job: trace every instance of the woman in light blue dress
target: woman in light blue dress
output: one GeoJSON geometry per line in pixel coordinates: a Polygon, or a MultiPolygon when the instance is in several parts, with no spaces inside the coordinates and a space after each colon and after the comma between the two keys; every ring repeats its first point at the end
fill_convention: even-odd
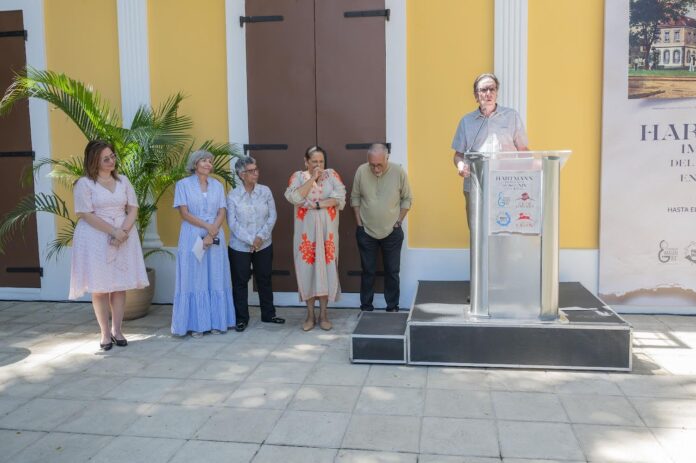
{"type": "Polygon", "coordinates": [[[200,337],[204,333],[220,334],[235,326],[235,313],[232,296],[229,262],[226,255],[224,231],[221,226],[226,214],[225,190],[222,184],[217,180],[210,177],[213,167],[212,154],[205,151],[195,151],[188,157],[187,170],[194,174],[176,183],[174,204],[183,218],[179,238],[177,256],[176,281],[171,330],[173,335],[184,336],[190,331],[193,337],[200,337]]]}

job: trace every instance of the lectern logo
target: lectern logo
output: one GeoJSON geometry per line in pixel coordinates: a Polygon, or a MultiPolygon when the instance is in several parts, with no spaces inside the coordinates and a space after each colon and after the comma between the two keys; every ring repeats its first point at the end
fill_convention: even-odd
{"type": "Polygon", "coordinates": [[[496,224],[502,227],[504,227],[508,226],[511,222],[511,217],[509,213],[507,212],[502,212],[497,215],[496,220],[496,224]]]}
{"type": "Polygon", "coordinates": [[[689,243],[689,244],[685,249],[685,259],[689,260],[691,263],[696,264],[696,242],[693,241],[689,243]]]}
{"type": "Polygon", "coordinates": [[[523,192],[516,200],[515,206],[519,209],[526,209],[531,210],[534,206],[534,199],[530,196],[528,192],[523,192]]]}
{"type": "Polygon", "coordinates": [[[662,240],[659,244],[658,258],[659,262],[664,263],[676,263],[678,255],[678,249],[670,247],[666,240],[662,240]]]}

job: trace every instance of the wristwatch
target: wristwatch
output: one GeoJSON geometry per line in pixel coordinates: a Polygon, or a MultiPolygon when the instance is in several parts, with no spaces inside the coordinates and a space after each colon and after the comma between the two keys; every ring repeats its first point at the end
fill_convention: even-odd
{"type": "Polygon", "coordinates": [[[314,204],[316,204],[316,209],[319,210],[320,208],[320,204],[318,201],[314,204]]]}

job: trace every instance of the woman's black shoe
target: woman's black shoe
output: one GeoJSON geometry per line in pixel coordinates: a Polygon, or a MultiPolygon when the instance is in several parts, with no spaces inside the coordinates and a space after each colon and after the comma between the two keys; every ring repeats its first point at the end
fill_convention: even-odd
{"type": "Polygon", "coordinates": [[[235,327],[235,331],[239,332],[243,332],[246,328],[247,324],[244,322],[238,322],[235,327]]]}
{"type": "Polygon", "coordinates": [[[108,342],[110,343],[102,344],[100,342],[100,350],[105,351],[111,350],[113,346],[113,342],[108,342]]]}
{"type": "Polygon", "coordinates": [[[112,342],[116,344],[116,346],[123,347],[128,345],[128,343],[126,339],[125,338],[121,340],[116,339],[114,336],[111,336],[111,338],[112,342]]]}
{"type": "Polygon", "coordinates": [[[278,317],[273,317],[273,318],[265,320],[262,319],[262,322],[267,323],[283,324],[285,323],[285,319],[278,317]]]}

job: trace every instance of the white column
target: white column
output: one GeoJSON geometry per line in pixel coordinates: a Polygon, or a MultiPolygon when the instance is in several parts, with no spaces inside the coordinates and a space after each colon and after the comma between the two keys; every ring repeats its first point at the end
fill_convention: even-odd
{"type": "MultiPolygon", "coordinates": [[[[141,105],[151,105],[149,60],[148,47],[148,21],[147,0],[117,0],[119,51],[122,119],[125,127],[129,127],[136,112],[141,105]]],[[[150,224],[146,230],[144,237],[143,248],[158,248],[164,246],[157,232],[157,219],[154,213],[150,224]]]]}
{"type": "Polygon", "coordinates": [[[501,89],[498,96],[498,101],[501,105],[511,107],[518,111],[526,125],[527,97],[527,63],[528,31],[528,0],[495,0],[494,47],[494,72],[501,81],[501,89]]]}

